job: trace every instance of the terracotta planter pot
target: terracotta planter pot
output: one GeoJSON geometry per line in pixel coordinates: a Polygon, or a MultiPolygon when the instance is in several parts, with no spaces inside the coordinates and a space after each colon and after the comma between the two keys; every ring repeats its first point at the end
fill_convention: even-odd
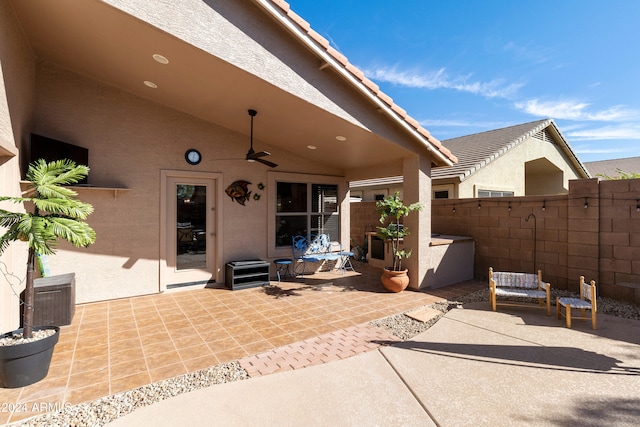
{"type": "Polygon", "coordinates": [[[407,274],[408,270],[406,269],[399,271],[393,271],[385,268],[381,277],[382,285],[388,290],[392,292],[401,292],[406,289],[409,283],[409,278],[407,274]]]}

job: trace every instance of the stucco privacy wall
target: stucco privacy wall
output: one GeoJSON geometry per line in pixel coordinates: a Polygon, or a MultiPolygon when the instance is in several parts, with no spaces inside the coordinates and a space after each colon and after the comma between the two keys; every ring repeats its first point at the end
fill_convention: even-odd
{"type": "MultiPolygon", "coordinates": [[[[557,288],[576,290],[579,276],[598,281],[600,295],[640,303],[640,211],[637,207],[640,199],[640,180],[599,181],[595,179],[570,180],[568,195],[452,200],[432,200],[432,230],[437,233],[471,236],[476,240],[475,275],[486,280],[487,269],[491,266],[498,270],[534,272],[534,227],[536,231],[535,253],[537,269],[542,269],[544,278],[557,288]]],[[[351,226],[357,224],[354,215],[351,226]]]]}
{"type": "MultiPolygon", "coordinates": [[[[15,22],[11,8],[6,2],[0,2],[0,196],[19,196],[20,162],[18,150],[25,139],[26,129],[30,127],[34,98],[33,84],[35,73],[35,61],[28,46],[15,22]]],[[[25,244],[17,243],[7,249],[0,258],[0,332],[11,330],[18,327],[19,309],[14,292],[18,294],[24,289],[24,283],[19,283],[26,273],[26,259],[27,249],[25,244]],[[9,273],[17,274],[18,278],[5,277],[9,273]],[[8,281],[16,285],[13,289],[8,285],[8,281]]],[[[15,210],[21,206],[0,203],[0,207],[15,210]]]]}
{"type": "MultiPolygon", "coordinates": [[[[97,242],[86,249],[77,249],[61,243],[59,254],[49,260],[54,275],[74,271],[77,278],[77,303],[159,292],[159,248],[160,170],[185,170],[223,173],[224,187],[241,178],[253,183],[267,182],[267,168],[257,163],[248,168],[245,159],[248,137],[85,78],[45,62],[39,62],[37,75],[37,101],[33,131],[89,148],[91,172],[89,182],[103,187],[124,186],[129,191],[79,190],[81,200],[93,204],[95,212],[87,221],[97,232],[97,242]],[[191,167],[184,162],[184,152],[189,148],[197,148],[204,157],[199,165],[191,167]]],[[[224,194],[223,212],[224,222],[224,261],[264,256],[266,252],[267,196],[258,201],[251,200],[246,207],[234,203],[224,194]]],[[[280,170],[322,175],[336,175],[337,171],[318,165],[306,163],[288,153],[265,144],[263,148],[271,152],[278,161],[280,170]]]]}
{"type": "MultiPolygon", "coordinates": [[[[530,138],[505,154],[484,167],[480,168],[473,176],[467,178],[459,184],[458,198],[471,198],[476,196],[476,188],[480,189],[504,191],[513,191],[516,196],[526,196],[525,181],[535,180],[537,176],[530,174],[525,175],[525,163],[540,159],[545,159],[555,166],[563,174],[561,188],[553,193],[560,194],[568,189],[569,180],[581,178],[557,145],[534,138],[530,138]]],[[[527,182],[526,186],[530,189],[535,189],[536,185],[532,182],[527,182]]],[[[549,177],[539,176],[543,181],[549,177]]]]}

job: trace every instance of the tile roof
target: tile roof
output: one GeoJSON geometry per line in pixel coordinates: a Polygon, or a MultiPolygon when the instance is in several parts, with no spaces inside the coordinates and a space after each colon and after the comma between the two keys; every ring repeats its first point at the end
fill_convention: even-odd
{"type": "Polygon", "coordinates": [[[279,21],[287,28],[292,29],[288,24],[293,24],[308,45],[328,61],[320,67],[332,66],[348,80],[364,93],[369,96],[385,111],[396,120],[417,139],[427,146],[427,149],[433,153],[435,158],[440,160],[441,165],[453,165],[457,160],[456,156],[436,138],[434,137],[414,119],[408,115],[406,111],[393,102],[392,98],[380,90],[379,86],[365,76],[363,72],[349,62],[346,57],[330,45],[329,41],[312,29],[309,23],[292,11],[288,3],[283,0],[253,0],[279,21]]]}
{"type": "MultiPolygon", "coordinates": [[[[591,176],[579,160],[567,142],[562,135],[552,119],[540,120],[446,140],[442,141],[444,145],[458,156],[458,163],[450,167],[438,167],[432,169],[432,180],[455,178],[463,181],[483,167],[502,156],[534,135],[550,127],[553,129],[552,136],[568,158],[586,179],[591,176]]],[[[374,186],[383,186],[401,183],[403,179],[402,175],[383,178],[350,182],[351,188],[374,186]]]]}
{"type": "Polygon", "coordinates": [[[585,167],[589,170],[591,176],[596,177],[601,175],[605,175],[611,177],[619,177],[620,175],[618,169],[628,174],[640,173],[640,157],[629,157],[631,158],[626,158],[587,162],[584,163],[585,167]]]}
{"type": "Polygon", "coordinates": [[[497,159],[527,140],[534,135],[550,127],[553,128],[554,141],[558,144],[570,161],[585,177],[589,177],[588,173],[562,135],[552,119],[544,119],[508,127],[450,139],[442,141],[450,150],[458,155],[458,163],[452,167],[432,169],[432,179],[457,178],[463,181],[483,167],[497,159]]]}

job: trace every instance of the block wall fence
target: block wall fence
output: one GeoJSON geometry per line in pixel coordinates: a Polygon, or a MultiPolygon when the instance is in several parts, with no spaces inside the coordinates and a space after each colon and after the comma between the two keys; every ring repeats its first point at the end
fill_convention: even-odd
{"type": "MultiPolygon", "coordinates": [[[[577,291],[579,276],[584,275],[586,280],[597,281],[599,295],[619,300],[640,304],[640,179],[616,180],[585,179],[569,181],[569,192],[565,195],[462,199],[436,199],[432,201],[432,233],[474,237],[475,241],[474,269],[476,278],[486,280],[489,266],[499,271],[533,272],[541,268],[544,280],[556,288],[577,291]]],[[[379,225],[374,203],[351,203],[351,237],[360,246],[366,229],[371,232],[379,225]]]]}

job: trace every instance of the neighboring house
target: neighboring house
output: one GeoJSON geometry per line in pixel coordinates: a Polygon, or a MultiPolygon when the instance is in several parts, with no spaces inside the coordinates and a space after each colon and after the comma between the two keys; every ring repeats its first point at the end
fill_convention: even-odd
{"type": "Polygon", "coordinates": [[[607,177],[618,179],[621,177],[621,172],[629,175],[640,174],[640,157],[633,157],[629,158],[625,158],[590,162],[585,162],[584,165],[590,173],[592,177],[598,177],[602,178],[607,177]]]}
{"type": "MultiPolygon", "coordinates": [[[[91,170],[87,185],[76,188],[82,200],[94,205],[95,211],[88,221],[98,234],[96,244],[82,250],[63,243],[49,262],[53,274],[76,272],[77,303],[157,293],[184,284],[224,283],[225,264],[233,260],[291,258],[291,235],[324,232],[349,247],[349,180],[403,174],[405,197],[427,207],[408,222],[417,233],[406,239],[415,253],[408,263],[413,287],[425,287],[429,264],[430,225],[430,178],[432,166],[452,166],[457,158],[414,120],[281,1],[183,0],[179,2],[142,2],[138,0],[9,0],[0,2],[0,195],[19,195],[27,164],[37,145],[31,133],[50,138],[48,144],[70,143],[85,150],[91,170]],[[250,109],[254,109],[253,149],[272,153],[265,159],[279,166],[245,161],[250,143],[250,109]],[[193,148],[201,154],[201,160],[186,155],[193,148]],[[247,198],[240,197],[241,191],[251,191],[247,198]]],[[[20,285],[13,289],[0,285],[0,332],[18,327],[20,285]]],[[[0,259],[9,272],[23,277],[26,263],[26,249],[15,244],[0,259]]]]}
{"type": "MultiPolygon", "coordinates": [[[[441,141],[445,146],[458,157],[458,163],[452,167],[432,169],[432,198],[464,198],[518,196],[568,193],[568,180],[590,177],[589,173],[581,163],[552,119],[547,119],[441,141]]],[[[394,176],[389,178],[365,180],[350,183],[353,201],[359,197],[364,201],[370,201],[402,189],[403,176],[394,176]]]]}

